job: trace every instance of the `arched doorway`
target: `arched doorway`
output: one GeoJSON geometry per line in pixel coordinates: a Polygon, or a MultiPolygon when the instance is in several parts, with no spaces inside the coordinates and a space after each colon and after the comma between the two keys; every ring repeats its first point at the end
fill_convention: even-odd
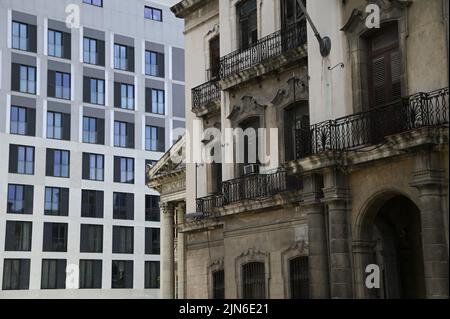
{"type": "MultiPolygon", "coordinates": [[[[425,298],[426,294],[425,289],[424,267],[422,247],[421,230],[420,210],[410,199],[403,195],[397,194],[390,194],[375,201],[368,210],[360,235],[371,244],[372,249],[367,262],[377,264],[380,268],[380,289],[370,289],[369,296],[376,298],[394,299],[403,298],[425,298]]],[[[362,265],[364,269],[368,265],[362,265]]]]}

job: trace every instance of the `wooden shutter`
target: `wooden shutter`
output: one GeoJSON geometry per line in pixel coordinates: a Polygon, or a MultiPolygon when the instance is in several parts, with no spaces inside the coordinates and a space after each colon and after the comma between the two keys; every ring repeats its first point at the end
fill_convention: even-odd
{"type": "Polygon", "coordinates": [[[401,56],[399,51],[395,51],[390,54],[391,81],[391,100],[393,101],[401,98],[402,94],[401,93],[401,56]]]}
{"type": "Polygon", "coordinates": [[[375,58],[371,61],[372,87],[372,106],[374,107],[382,105],[386,103],[386,74],[385,61],[384,56],[375,58]]]}

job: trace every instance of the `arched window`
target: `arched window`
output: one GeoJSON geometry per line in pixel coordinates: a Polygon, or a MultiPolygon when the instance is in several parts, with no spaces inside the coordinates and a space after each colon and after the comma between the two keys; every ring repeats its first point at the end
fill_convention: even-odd
{"type": "Polygon", "coordinates": [[[242,266],[242,299],[266,299],[265,274],[265,267],[264,263],[260,262],[250,262],[242,266]]]}
{"type": "Polygon", "coordinates": [[[213,299],[224,299],[225,295],[224,276],[224,270],[219,270],[212,273],[213,289],[213,299]]]}
{"type": "Polygon", "coordinates": [[[308,256],[300,256],[289,260],[289,272],[290,294],[291,299],[309,299],[309,281],[308,260],[308,256]]]}

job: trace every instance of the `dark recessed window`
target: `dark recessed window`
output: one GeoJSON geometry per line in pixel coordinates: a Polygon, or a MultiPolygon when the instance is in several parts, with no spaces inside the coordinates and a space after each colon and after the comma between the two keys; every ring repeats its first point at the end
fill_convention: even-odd
{"type": "Polygon", "coordinates": [[[57,112],[53,112],[47,111],[47,138],[51,139],[64,140],[70,140],[70,114],[63,113],[57,112]]]}
{"type": "Polygon", "coordinates": [[[134,110],[135,101],[134,94],[134,85],[125,84],[121,83],[120,86],[120,103],[119,107],[123,109],[127,109],[134,110]]]}
{"type": "Polygon", "coordinates": [[[99,154],[95,154],[83,153],[82,171],[82,175],[83,179],[87,180],[100,181],[104,181],[104,155],[99,154]]]}
{"type": "Polygon", "coordinates": [[[240,39],[240,43],[241,49],[245,50],[256,43],[258,35],[257,24],[257,7],[256,0],[247,0],[241,2],[237,8],[238,14],[238,18],[240,39]]]}
{"type": "Polygon", "coordinates": [[[224,276],[224,270],[219,270],[212,273],[213,289],[213,299],[224,299],[225,295],[224,276]]]}
{"type": "Polygon", "coordinates": [[[70,152],[65,150],[47,149],[46,168],[46,176],[58,177],[69,178],[70,170],[70,152]]]}
{"type": "Polygon", "coordinates": [[[30,185],[22,185],[8,184],[7,207],[7,214],[32,214],[33,208],[33,191],[34,187],[30,185]]]}
{"type": "Polygon", "coordinates": [[[84,116],[83,119],[83,143],[98,144],[104,145],[104,119],[84,116]]]}
{"type": "Polygon", "coordinates": [[[145,231],[145,253],[148,254],[152,254],[159,255],[160,253],[160,229],[158,228],[146,228],[145,231]]]}
{"type": "Polygon", "coordinates": [[[308,256],[301,256],[289,260],[289,273],[290,295],[291,299],[309,299],[309,277],[308,256]]]}
{"type": "Polygon", "coordinates": [[[118,157],[114,156],[114,182],[121,183],[126,183],[133,184],[134,182],[134,158],[118,157]]]}
{"type": "Polygon", "coordinates": [[[164,90],[154,89],[150,88],[146,88],[146,112],[163,115],[165,114],[165,94],[164,90]]]}
{"type": "Polygon", "coordinates": [[[89,4],[95,6],[99,7],[103,7],[103,0],[83,0],[83,3],[89,4]]]}
{"type": "Polygon", "coordinates": [[[47,187],[45,189],[45,196],[44,213],[45,215],[60,216],[68,216],[69,198],[69,188],[47,187]]]}
{"type": "Polygon", "coordinates": [[[44,224],[43,252],[67,252],[67,245],[68,227],[68,223],[44,223],[44,224]]]}
{"type": "Polygon", "coordinates": [[[84,77],[83,100],[87,103],[99,105],[105,105],[105,81],[101,79],[92,78],[86,77],[84,77]]]}
{"type": "Polygon", "coordinates": [[[264,263],[258,262],[251,262],[242,266],[242,295],[243,299],[266,299],[265,284],[265,267],[264,263]]]}
{"type": "Polygon", "coordinates": [[[28,25],[24,23],[13,21],[12,24],[12,48],[20,50],[27,51],[29,50],[28,29],[28,25]]]}
{"type": "Polygon", "coordinates": [[[10,145],[9,160],[9,173],[23,174],[28,175],[34,175],[34,147],[17,145],[10,145]]]}
{"type": "Polygon", "coordinates": [[[159,208],[160,197],[158,196],[150,195],[146,195],[145,200],[145,220],[148,221],[152,221],[159,222],[160,220],[160,206],[159,208]]]}
{"type": "Polygon", "coordinates": [[[14,221],[7,221],[6,224],[5,249],[5,251],[31,251],[32,231],[32,222],[14,221]]]}
{"type": "Polygon", "coordinates": [[[97,40],[85,37],[84,36],[83,47],[83,62],[86,63],[96,65],[98,60],[97,40]]]}
{"type": "Polygon", "coordinates": [[[127,47],[123,45],[115,44],[114,45],[114,68],[116,69],[123,70],[127,70],[127,61],[128,63],[127,54],[127,47]]]}
{"type": "Polygon", "coordinates": [[[133,254],[134,250],[134,227],[118,226],[113,226],[113,253],[122,254],[133,254]]]}
{"type": "Polygon", "coordinates": [[[30,267],[30,259],[5,259],[3,269],[3,281],[2,290],[24,290],[29,289],[30,267]]]}
{"type": "Polygon", "coordinates": [[[145,146],[146,150],[151,151],[164,152],[165,150],[165,129],[161,127],[151,126],[146,126],[145,141],[145,146]]]}
{"type": "Polygon", "coordinates": [[[119,121],[114,121],[114,146],[119,147],[129,148],[133,148],[134,146],[134,124],[132,123],[123,122],[119,121]]]}
{"type": "Polygon", "coordinates": [[[103,218],[104,191],[86,190],[82,190],[81,214],[81,217],[96,218],[103,218]]]}
{"type": "Polygon", "coordinates": [[[48,55],[51,56],[63,58],[63,33],[59,31],[52,30],[48,30],[48,55]]]}
{"type": "Polygon", "coordinates": [[[145,264],[145,289],[159,289],[160,287],[160,262],[158,261],[146,261],[145,264]]]}
{"type": "Polygon", "coordinates": [[[27,108],[15,106],[11,106],[10,117],[10,133],[20,135],[35,136],[35,110],[27,108]]]}
{"type": "Polygon", "coordinates": [[[145,51],[145,74],[151,76],[160,77],[164,77],[164,54],[162,53],[151,51],[145,51]]]}
{"type": "Polygon", "coordinates": [[[112,263],[112,283],[111,288],[127,288],[129,289],[133,288],[133,261],[113,260],[112,263]]]}
{"type": "Polygon", "coordinates": [[[79,289],[98,289],[102,288],[102,260],[80,260],[79,289]]]}
{"type": "Polygon", "coordinates": [[[134,220],[134,194],[130,193],[119,193],[115,192],[113,195],[113,219],[134,220]]]}
{"type": "Polygon", "coordinates": [[[144,11],[144,18],[152,20],[162,22],[163,17],[162,14],[162,10],[156,8],[145,6],[144,11]]]}
{"type": "Polygon", "coordinates": [[[103,225],[93,225],[81,224],[80,241],[80,252],[85,253],[103,253],[103,225]]]}
{"type": "Polygon", "coordinates": [[[36,93],[36,67],[32,66],[22,65],[13,64],[12,71],[12,90],[35,95],[36,93]]]}
{"type": "Polygon", "coordinates": [[[66,289],[66,269],[67,261],[64,259],[42,259],[41,285],[41,289],[66,289]]]}

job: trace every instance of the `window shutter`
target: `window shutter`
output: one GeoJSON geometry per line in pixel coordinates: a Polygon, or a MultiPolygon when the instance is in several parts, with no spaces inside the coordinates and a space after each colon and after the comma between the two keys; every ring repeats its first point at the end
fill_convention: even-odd
{"type": "Polygon", "coordinates": [[[114,82],[114,106],[118,108],[120,108],[121,104],[121,84],[117,82],[114,82]]]}
{"type": "Polygon", "coordinates": [[[24,213],[27,214],[33,214],[33,199],[34,187],[30,185],[28,185],[24,187],[24,192],[25,192],[24,196],[25,202],[24,213]]]}
{"type": "Polygon", "coordinates": [[[82,179],[89,180],[89,154],[87,153],[83,153],[82,156],[82,179]]]}
{"type": "Polygon", "coordinates": [[[134,51],[135,53],[134,47],[127,47],[128,66],[128,71],[133,72],[135,71],[135,62],[134,51]]]}
{"type": "Polygon", "coordinates": [[[36,53],[37,51],[37,27],[34,25],[28,25],[28,34],[29,38],[28,39],[29,51],[36,53]]]}
{"type": "Polygon", "coordinates": [[[90,78],[88,77],[84,77],[83,80],[83,100],[85,103],[89,103],[91,102],[90,82],[90,78]]]}
{"type": "Polygon", "coordinates": [[[63,113],[62,116],[62,139],[65,140],[69,141],[70,140],[71,126],[71,118],[70,114],[67,114],[63,113]]]}
{"type": "Polygon", "coordinates": [[[61,203],[60,214],[62,216],[68,216],[69,214],[69,189],[67,188],[64,188],[60,189],[60,199],[61,203]]]}
{"type": "Polygon", "coordinates": [[[46,176],[54,176],[54,170],[53,172],[54,164],[54,151],[50,149],[47,149],[46,152],[46,176]]]}
{"type": "Polygon", "coordinates": [[[55,97],[55,90],[56,80],[55,71],[48,70],[47,89],[47,96],[50,97],[55,97]]]}
{"type": "Polygon", "coordinates": [[[372,60],[371,68],[372,80],[372,106],[374,107],[382,105],[386,103],[386,80],[385,73],[386,73],[384,56],[378,57],[372,60]]]}
{"type": "Polygon", "coordinates": [[[28,108],[26,112],[27,122],[27,135],[30,136],[35,136],[36,118],[36,113],[35,109],[29,108],[28,108]]]}
{"type": "Polygon", "coordinates": [[[392,52],[390,57],[391,61],[390,60],[391,66],[391,100],[393,101],[401,98],[402,94],[401,93],[401,56],[399,51],[394,51],[396,52],[392,52]]]}
{"type": "Polygon", "coordinates": [[[14,91],[19,91],[20,87],[20,65],[15,63],[12,64],[11,77],[11,90],[14,91]]]}
{"type": "Polygon", "coordinates": [[[104,145],[105,143],[105,130],[104,119],[99,119],[101,118],[97,119],[97,140],[98,138],[97,144],[104,145]]]}
{"type": "Polygon", "coordinates": [[[97,54],[98,62],[97,60],[98,65],[103,66],[105,66],[105,42],[100,40],[97,40],[97,54]]]}
{"type": "Polygon", "coordinates": [[[135,144],[135,135],[134,128],[135,130],[134,123],[127,123],[127,144],[128,148],[134,148],[135,144]]]}
{"type": "Polygon", "coordinates": [[[115,156],[114,159],[114,182],[120,182],[120,157],[115,156]]]}
{"type": "Polygon", "coordinates": [[[150,113],[152,109],[152,95],[151,88],[145,88],[145,112],[150,113]]]}
{"type": "Polygon", "coordinates": [[[157,76],[161,77],[165,77],[165,65],[164,54],[162,53],[157,53],[157,58],[158,72],[157,76]]]}
{"type": "Polygon", "coordinates": [[[63,57],[70,60],[71,58],[71,34],[69,33],[63,33],[63,57]]]}
{"type": "Polygon", "coordinates": [[[10,145],[9,154],[9,173],[17,173],[18,163],[18,149],[17,145],[10,145]]]}
{"type": "Polygon", "coordinates": [[[103,218],[104,202],[104,192],[102,191],[96,191],[96,204],[95,202],[96,208],[96,217],[101,218],[103,218]]]}

